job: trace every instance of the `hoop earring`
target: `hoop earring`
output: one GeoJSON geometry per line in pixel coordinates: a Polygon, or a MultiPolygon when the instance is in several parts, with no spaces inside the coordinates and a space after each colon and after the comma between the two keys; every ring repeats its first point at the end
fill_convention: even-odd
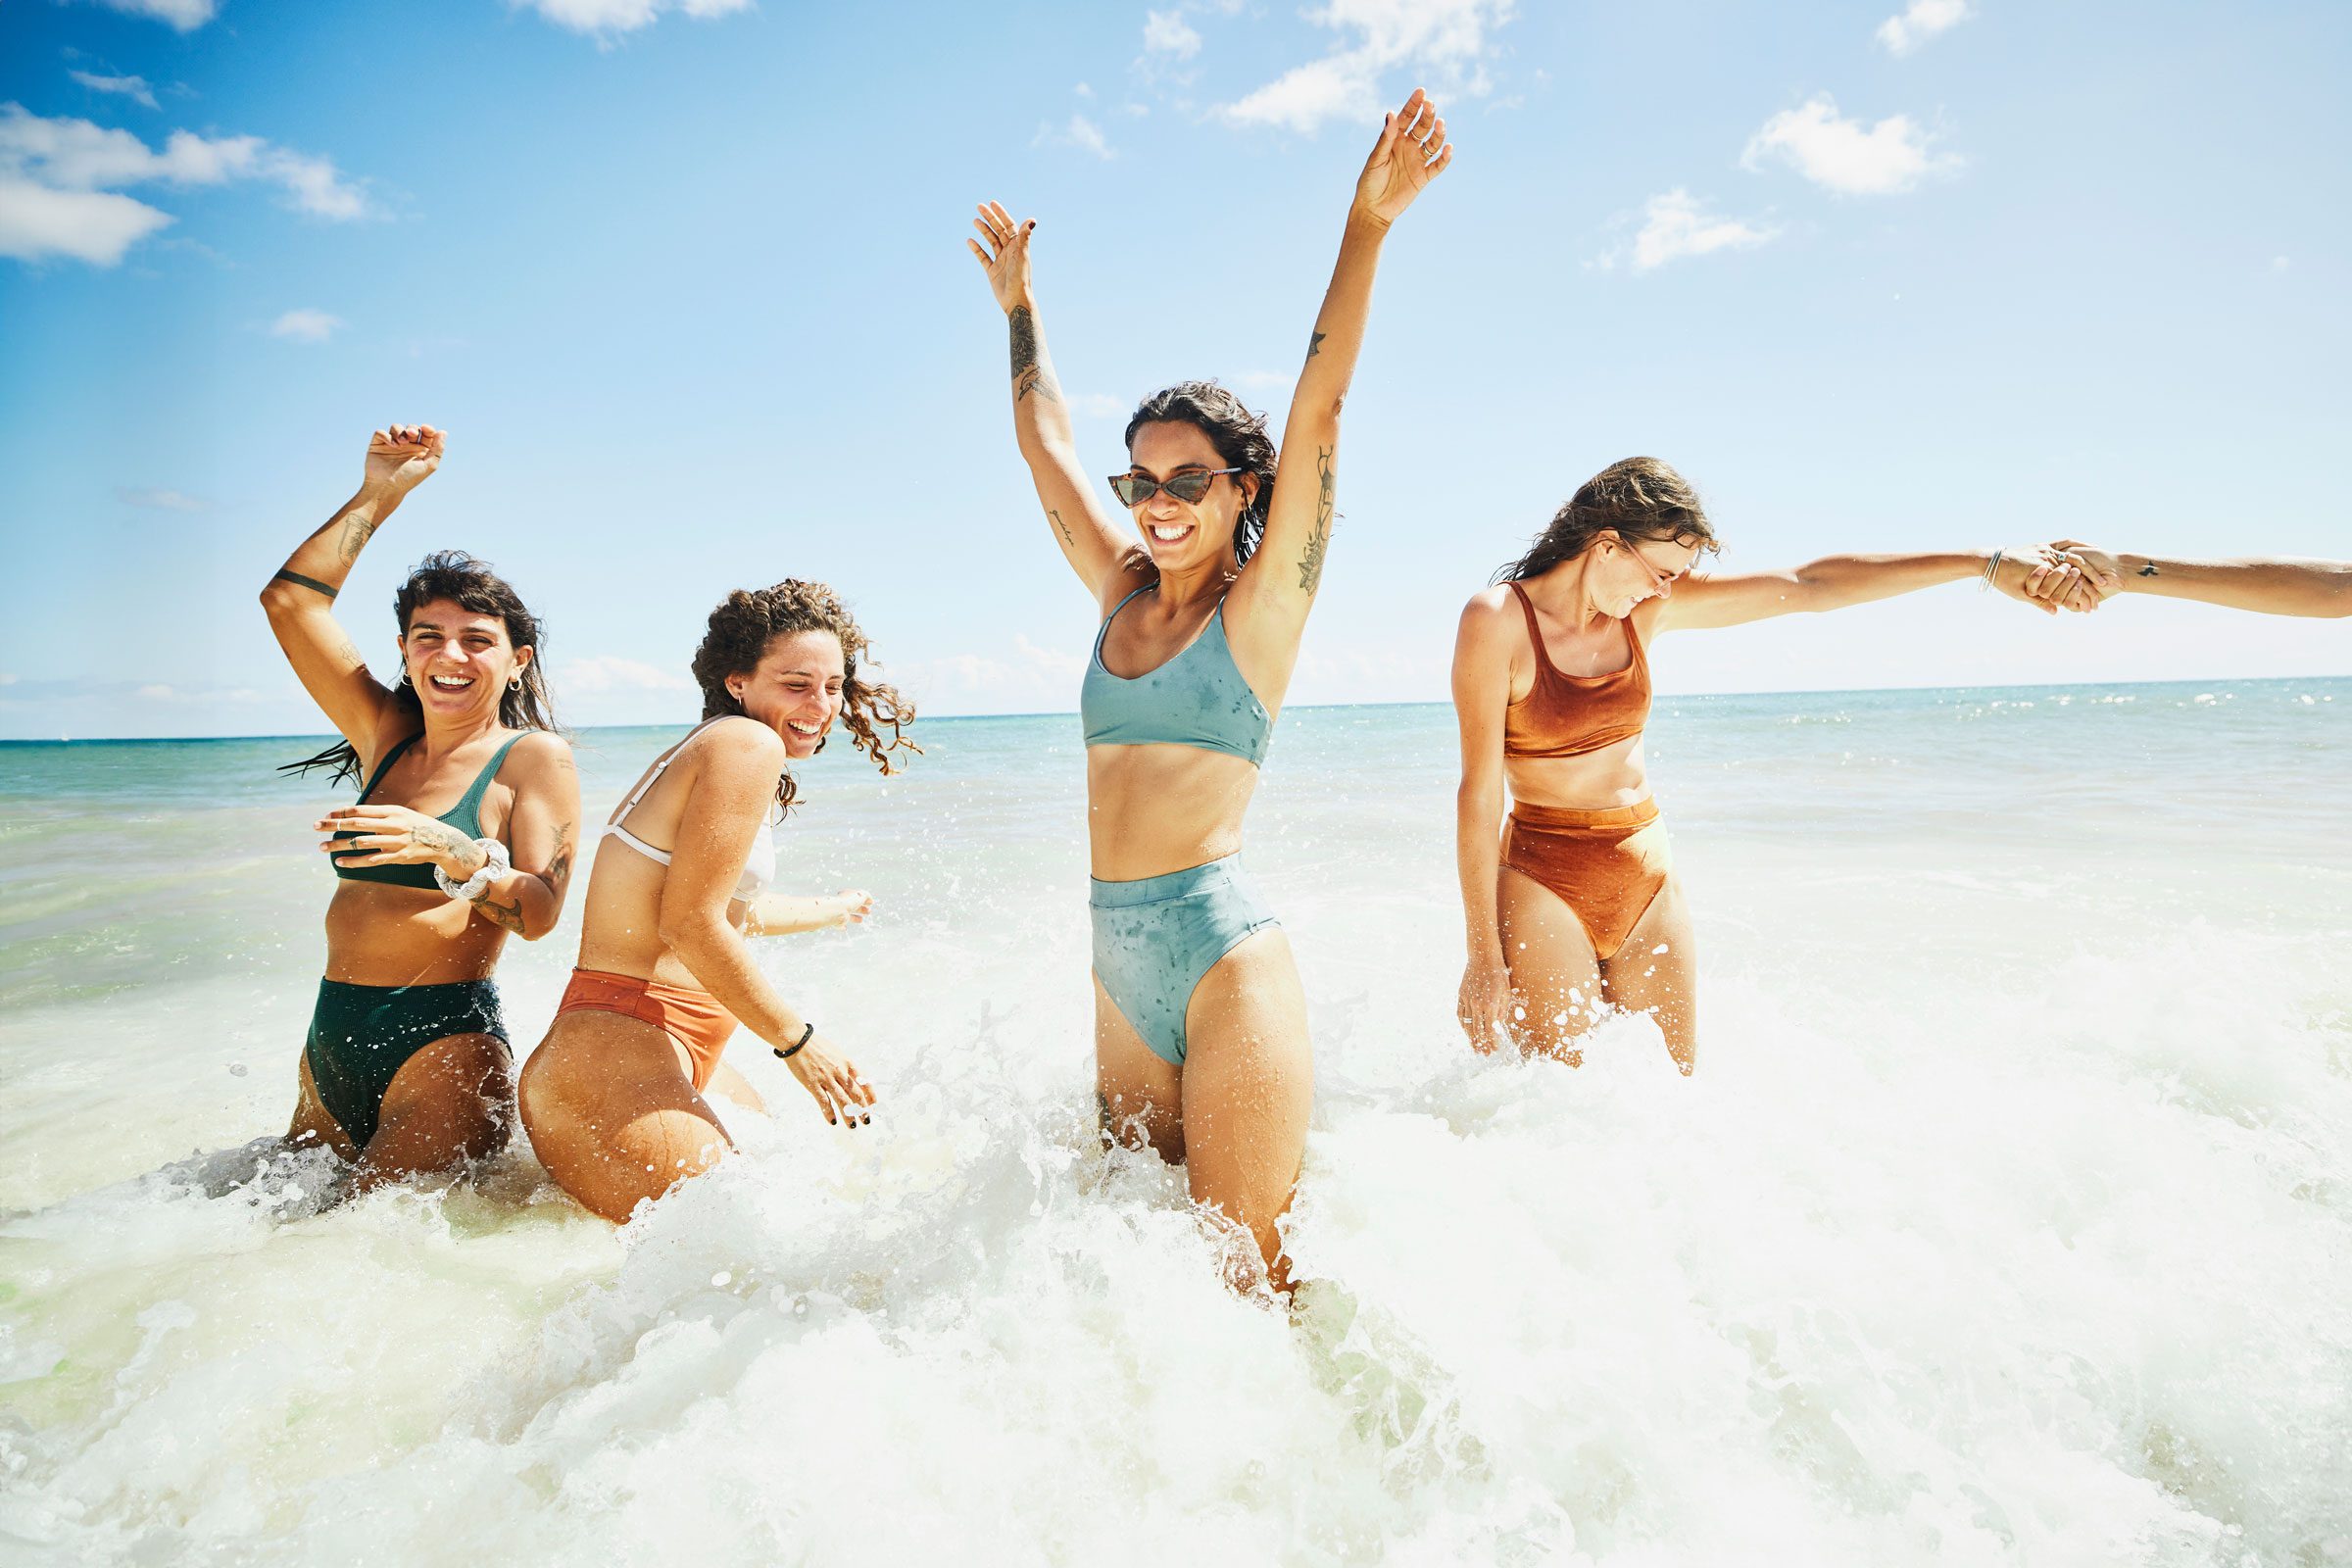
{"type": "Polygon", "coordinates": [[[523,676],[521,671],[517,670],[510,679],[507,685],[509,692],[520,692],[523,682],[523,676]]]}
{"type": "Polygon", "coordinates": [[[398,684],[402,687],[407,687],[412,684],[409,670],[404,664],[398,684]]]}

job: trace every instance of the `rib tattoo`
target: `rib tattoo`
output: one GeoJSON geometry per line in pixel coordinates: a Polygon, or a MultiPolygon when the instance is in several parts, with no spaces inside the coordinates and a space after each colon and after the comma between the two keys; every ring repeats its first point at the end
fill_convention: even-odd
{"type": "Polygon", "coordinates": [[[1014,308],[1008,317],[1011,371],[1016,403],[1025,399],[1035,390],[1046,401],[1060,402],[1059,390],[1051,372],[1042,366],[1032,309],[1024,304],[1014,308]]]}
{"type": "Polygon", "coordinates": [[[1313,530],[1305,544],[1299,565],[1301,588],[1311,596],[1319,589],[1334,513],[1336,475],[1333,465],[1336,450],[1332,447],[1318,447],[1319,493],[1317,517],[1313,530]]]}

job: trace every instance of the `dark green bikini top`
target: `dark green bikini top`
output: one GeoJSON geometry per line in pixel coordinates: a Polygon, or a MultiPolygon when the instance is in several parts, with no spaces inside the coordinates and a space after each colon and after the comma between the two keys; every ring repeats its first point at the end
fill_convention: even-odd
{"type": "MultiPolygon", "coordinates": [[[[468,839],[481,837],[479,808],[487,790],[511,749],[530,732],[514,736],[497,751],[453,808],[436,818],[468,839]]],[[[338,878],[399,885],[439,892],[431,864],[399,864],[345,867],[342,856],[330,853],[338,878]]],[[[364,805],[384,775],[420,737],[421,733],[399,742],[377,766],[358,799],[364,805]]],[[[360,836],[357,832],[341,831],[332,836],[339,840],[360,836]]]]}

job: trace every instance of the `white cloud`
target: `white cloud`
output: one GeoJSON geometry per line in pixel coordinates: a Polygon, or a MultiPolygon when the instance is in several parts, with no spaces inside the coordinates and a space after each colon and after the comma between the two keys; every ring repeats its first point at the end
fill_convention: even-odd
{"type": "Polygon", "coordinates": [[[103,4],[117,11],[161,21],[183,32],[192,31],[210,22],[219,10],[219,0],[102,0],[103,4]]]}
{"type": "Polygon", "coordinates": [[[1115,158],[1115,153],[1099,127],[1082,115],[1073,114],[1063,128],[1041,124],[1032,142],[1032,146],[1066,146],[1077,147],[1106,161],[1115,158]]]}
{"type": "Polygon", "coordinates": [[[1866,127],[1859,121],[1840,117],[1831,96],[1824,92],[1797,109],[1776,114],[1752,136],[1742,154],[1742,167],[1757,169],[1769,158],[1787,162],[1813,182],[1844,194],[1886,194],[1909,190],[1927,175],[1957,169],[1959,158],[1932,153],[1929,134],[1906,116],[1891,116],[1866,127]]]}
{"type": "Polygon", "coordinates": [[[143,699],[158,701],[175,701],[179,694],[169,684],[143,684],[137,688],[135,695],[143,699]]]}
{"type": "Polygon", "coordinates": [[[362,190],[344,180],[330,161],[283,149],[256,136],[208,137],[182,130],[172,132],[159,152],[132,133],[77,119],[39,117],[13,103],[0,104],[0,253],[31,261],[58,253],[104,266],[116,265],[129,245],[172,220],[170,216],[142,202],[113,192],[114,187],[155,182],[188,186],[256,179],[282,186],[298,209],[329,220],[348,220],[368,216],[371,210],[362,190]]]}
{"type": "Polygon", "coordinates": [[[636,30],[653,24],[665,12],[675,12],[695,20],[710,20],[750,9],[753,0],[520,0],[550,22],[579,32],[605,37],[636,30]]]}
{"type": "Polygon", "coordinates": [[[72,79],[92,90],[128,97],[151,109],[161,108],[149,84],[144,78],[136,75],[103,75],[73,69],[69,74],[72,79]]]}
{"type": "Polygon", "coordinates": [[[693,684],[682,672],[664,669],[636,660],[613,656],[562,659],[553,665],[553,684],[565,695],[599,695],[620,692],[691,691],[693,684]]]}
{"type": "Polygon", "coordinates": [[[1181,61],[1192,59],[1201,47],[1201,36],[1185,21],[1181,9],[1167,12],[1148,11],[1144,28],[1144,43],[1148,54],[1181,61]]]}
{"type": "Polygon", "coordinates": [[[1024,633],[1015,631],[1010,648],[953,654],[893,666],[893,682],[934,711],[980,712],[1056,711],[1067,709],[1086,666],[1086,659],[1074,651],[1040,647],[1024,633]]]}
{"type": "Polygon", "coordinates": [[[1306,13],[1311,22],[1352,37],[1319,59],[1296,68],[1219,111],[1231,122],[1247,125],[1275,125],[1309,134],[1332,118],[1370,120],[1383,112],[1381,77],[1393,68],[1407,67],[1441,92],[1483,96],[1490,88],[1483,62],[1492,54],[1491,33],[1512,19],[1515,0],[1328,0],[1322,8],[1306,13]]]}
{"type": "Polygon", "coordinates": [[[0,172],[0,255],[34,262],[58,255],[104,267],[116,266],[130,246],[172,220],[170,216],[131,198],[112,193],[57,190],[0,172]]]}
{"type": "MultiPolygon", "coordinates": [[[[1630,264],[1635,271],[1646,271],[1680,258],[1705,255],[1719,250],[1751,248],[1769,242],[1780,230],[1740,220],[1709,215],[1685,189],[1679,188],[1650,198],[1645,207],[1643,225],[1631,243],[1630,264]]],[[[1603,267],[1613,265],[1616,257],[1603,258],[1603,267]]]]}
{"type": "Polygon", "coordinates": [[[335,331],[345,324],[340,318],[319,310],[309,308],[299,308],[286,312],[273,321],[268,329],[271,336],[314,344],[326,342],[335,331]]]}
{"type": "Polygon", "coordinates": [[[1972,14],[1970,0],[1912,0],[1904,12],[1882,23],[1875,35],[1879,43],[1890,52],[1899,56],[1912,53],[1932,39],[1952,27],[1972,14]]]}
{"type": "Polygon", "coordinates": [[[202,513],[212,510],[209,502],[172,489],[117,487],[115,494],[121,503],[141,509],[190,513],[202,513]]]}

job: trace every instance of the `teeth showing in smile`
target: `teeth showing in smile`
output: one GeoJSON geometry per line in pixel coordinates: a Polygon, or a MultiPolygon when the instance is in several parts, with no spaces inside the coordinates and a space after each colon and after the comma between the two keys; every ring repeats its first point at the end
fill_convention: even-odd
{"type": "Polygon", "coordinates": [[[1154,525],[1151,528],[1154,538],[1162,542],[1175,542],[1187,536],[1192,530],[1188,524],[1169,527],[1154,525]]]}
{"type": "Polygon", "coordinates": [[[822,733],[821,726],[813,725],[806,725],[798,721],[787,720],[788,725],[795,733],[809,737],[815,737],[822,733]]]}
{"type": "Polygon", "coordinates": [[[468,688],[474,683],[471,677],[459,677],[435,675],[430,677],[431,682],[436,688],[449,691],[461,691],[468,688]]]}

